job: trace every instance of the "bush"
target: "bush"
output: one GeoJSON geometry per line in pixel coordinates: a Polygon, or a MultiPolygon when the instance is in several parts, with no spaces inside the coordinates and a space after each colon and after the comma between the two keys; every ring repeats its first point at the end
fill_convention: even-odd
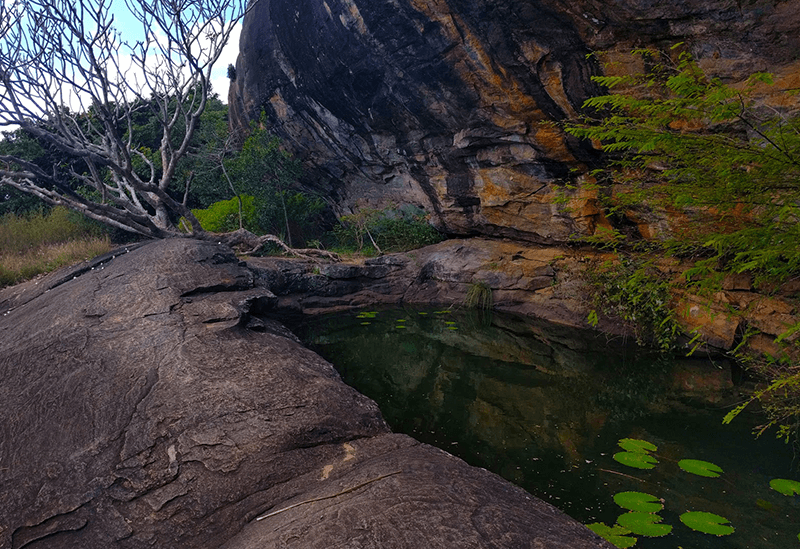
{"type": "Polygon", "coordinates": [[[364,208],[355,214],[341,217],[340,224],[333,231],[334,242],[333,247],[340,249],[361,252],[366,247],[379,253],[407,251],[442,241],[442,235],[427,222],[424,211],[412,205],[405,205],[398,208],[387,208],[380,210],[364,208]]]}
{"type": "MultiPolygon", "coordinates": [[[[213,203],[206,209],[193,209],[192,211],[204,230],[212,232],[230,232],[240,229],[240,205],[239,198],[234,198],[213,203]]],[[[258,232],[257,215],[255,204],[255,197],[244,195],[241,199],[241,227],[254,232],[258,232]]]]}

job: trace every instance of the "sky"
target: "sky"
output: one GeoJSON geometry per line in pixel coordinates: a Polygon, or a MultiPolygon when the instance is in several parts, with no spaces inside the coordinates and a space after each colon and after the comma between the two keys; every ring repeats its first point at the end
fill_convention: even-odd
{"type": "MultiPolygon", "coordinates": [[[[229,84],[227,76],[227,68],[229,64],[235,65],[238,52],[241,23],[238,22],[220,58],[214,66],[212,73],[212,89],[219,97],[222,102],[227,103],[229,84]]],[[[133,41],[140,37],[138,30],[141,26],[126,7],[124,0],[112,0],[116,28],[120,31],[123,40],[133,41]]]]}
{"type": "MultiPolygon", "coordinates": [[[[230,63],[235,65],[238,54],[238,46],[241,27],[240,22],[234,29],[227,45],[224,49],[221,56],[214,66],[211,77],[212,91],[216,93],[222,102],[227,103],[228,92],[230,83],[227,77],[227,68],[230,63]]],[[[120,33],[123,41],[134,42],[142,38],[141,33],[141,23],[137,21],[127,8],[124,0],[112,0],[112,9],[115,19],[114,26],[120,33]]],[[[12,125],[5,125],[0,122],[0,132],[12,131],[18,126],[12,125]]],[[[81,109],[80,103],[70,100],[69,104],[72,108],[81,109]]],[[[124,68],[130,65],[123,60],[119,60],[124,68]]],[[[4,4],[9,4],[14,0],[0,0],[4,4]]]]}

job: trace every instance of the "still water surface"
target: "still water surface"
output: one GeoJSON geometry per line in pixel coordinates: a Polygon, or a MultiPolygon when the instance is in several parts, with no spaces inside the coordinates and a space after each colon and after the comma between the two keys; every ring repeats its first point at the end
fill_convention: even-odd
{"type": "Polygon", "coordinates": [[[768,488],[772,478],[799,479],[792,448],[767,435],[755,440],[751,432],[759,418],[745,414],[729,425],[722,425],[721,418],[737,397],[729,363],[704,359],[665,359],[618,341],[607,341],[591,334],[506,315],[485,316],[448,310],[397,309],[346,313],[305,320],[297,331],[305,343],[335,365],[346,382],[377,402],[391,427],[503,476],[584,523],[603,522],[611,526],[623,511],[611,498],[620,491],[641,491],[664,500],[663,521],[673,526],[672,534],[659,538],[640,537],[636,547],[648,549],[800,548],[800,496],[787,497],[768,488]],[[645,439],[657,445],[658,466],[646,471],[625,467],[613,459],[619,438],[645,439]],[[731,535],[718,537],[691,531],[677,517],[687,511],[708,511],[727,518],[736,531],[731,535]],[[676,462],[685,458],[705,460],[719,465],[725,473],[719,478],[702,478],[680,470],[676,462]]]}

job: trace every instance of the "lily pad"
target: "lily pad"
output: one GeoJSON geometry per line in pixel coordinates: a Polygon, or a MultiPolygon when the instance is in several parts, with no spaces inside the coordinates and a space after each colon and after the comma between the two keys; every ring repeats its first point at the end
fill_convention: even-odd
{"type": "Polygon", "coordinates": [[[621,492],[614,495],[613,499],[616,504],[625,509],[632,511],[646,513],[655,513],[663,509],[663,505],[659,499],[652,495],[640,492],[630,491],[626,492],[621,492]]]}
{"type": "Polygon", "coordinates": [[[701,460],[687,459],[683,459],[678,462],[678,466],[685,471],[700,476],[714,478],[719,477],[723,471],[720,467],[713,463],[701,460]]]}
{"type": "Polygon", "coordinates": [[[657,446],[647,441],[638,439],[626,438],[619,440],[618,445],[626,451],[636,453],[645,453],[657,451],[657,446]]]}
{"type": "Polygon", "coordinates": [[[692,511],[680,515],[680,520],[688,527],[694,530],[711,535],[722,536],[732,534],[734,529],[729,523],[728,519],[712,513],[696,511],[692,511]]]}
{"type": "Polygon", "coordinates": [[[792,496],[796,494],[800,494],[800,482],[786,479],[774,479],[770,481],[770,487],[774,490],[786,496],[792,496]]]}
{"type": "Polygon", "coordinates": [[[653,469],[658,462],[658,460],[649,454],[636,452],[627,452],[618,452],[613,455],[613,459],[622,464],[628,466],[640,469],[653,469]]]}
{"type": "Polygon", "coordinates": [[[618,525],[610,527],[603,523],[594,523],[586,526],[599,536],[619,548],[624,549],[630,548],[636,544],[637,538],[626,536],[632,532],[618,525]]]}
{"type": "Polygon", "coordinates": [[[631,533],[648,537],[661,537],[669,534],[672,530],[672,526],[667,524],[658,524],[663,520],[658,514],[639,512],[630,512],[622,515],[618,518],[619,525],[631,531],[631,533]]]}

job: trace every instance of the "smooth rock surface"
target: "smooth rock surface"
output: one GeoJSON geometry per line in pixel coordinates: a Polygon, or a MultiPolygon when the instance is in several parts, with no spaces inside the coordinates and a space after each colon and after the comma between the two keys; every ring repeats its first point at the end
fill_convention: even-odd
{"type": "Polygon", "coordinates": [[[259,310],[272,307],[277,299],[261,282],[264,277],[243,265],[227,248],[189,240],[169,240],[148,244],[67,272],[63,271],[0,292],[0,504],[0,548],[123,548],[390,547],[513,547],[590,548],[611,547],[575,521],[496,476],[471,467],[445,453],[389,431],[375,403],[343,384],[331,365],[300,345],[283,326],[259,317],[259,310]],[[276,513],[260,522],[253,519],[266,513],[276,513]]]}

